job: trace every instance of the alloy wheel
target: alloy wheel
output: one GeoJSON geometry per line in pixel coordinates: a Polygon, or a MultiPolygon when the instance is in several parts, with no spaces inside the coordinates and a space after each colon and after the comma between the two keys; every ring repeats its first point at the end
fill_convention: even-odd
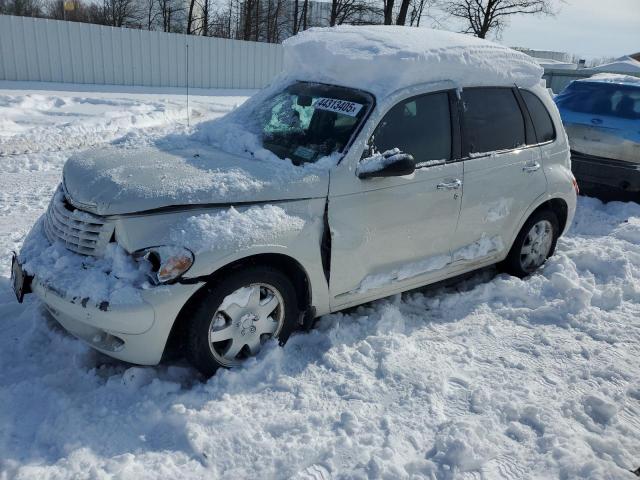
{"type": "Polygon", "coordinates": [[[553,242],[553,227],[550,221],[546,220],[541,220],[534,224],[526,236],[521,249],[520,256],[520,262],[523,270],[530,272],[534,271],[543,264],[549,255],[553,242]]]}
{"type": "Polygon", "coordinates": [[[255,283],[245,287],[241,287],[226,297],[213,315],[209,329],[209,346],[214,357],[220,364],[228,367],[238,365],[245,359],[258,353],[263,343],[270,338],[278,335],[284,322],[284,301],[279,291],[273,286],[263,283],[255,283]]]}

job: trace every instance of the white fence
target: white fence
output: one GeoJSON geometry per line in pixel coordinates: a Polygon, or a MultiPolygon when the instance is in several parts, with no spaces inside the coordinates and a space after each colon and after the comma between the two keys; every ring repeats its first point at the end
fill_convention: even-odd
{"type": "Polygon", "coordinates": [[[138,30],[62,21],[0,15],[0,80],[168,87],[227,88],[262,88],[282,69],[283,50],[280,45],[138,30]]]}

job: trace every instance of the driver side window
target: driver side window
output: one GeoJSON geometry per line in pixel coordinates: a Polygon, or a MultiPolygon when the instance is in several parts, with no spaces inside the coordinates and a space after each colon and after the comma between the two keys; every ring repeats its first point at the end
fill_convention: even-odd
{"type": "Polygon", "coordinates": [[[452,158],[452,135],[449,99],[447,92],[438,92],[405,99],[393,107],[384,117],[375,130],[369,142],[370,152],[365,152],[365,156],[377,153],[382,153],[397,148],[402,152],[412,155],[419,167],[421,163],[440,160],[447,161],[452,158]]]}

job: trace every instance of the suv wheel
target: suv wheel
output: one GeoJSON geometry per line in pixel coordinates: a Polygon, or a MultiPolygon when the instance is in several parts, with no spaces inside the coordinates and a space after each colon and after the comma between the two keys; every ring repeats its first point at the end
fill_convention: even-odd
{"type": "Polygon", "coordinates": [[[239,365],[247,358],[256,355],[267,340],[279,337],[281,333],[288,332],[297,325],[298,310],[295,290],[290,280],[281,271],[267,267],[251,267],[231,274],[215,284],[208,287],[200,303],[196,308],[187,328],[187,356],[192,365],[205,375],[211,377],[219,367],[233,367],[239,365]]]}
{"type": "Polygon", "coordinates": [[[542,210],[533,214],[524,225],[518,235],[507,257],[503,263],[504,270],[510,274],[522,278],[532,273],[542,266],[554,252],[559,234],[559,227],[556,215],[551,210],[542,210]]]}

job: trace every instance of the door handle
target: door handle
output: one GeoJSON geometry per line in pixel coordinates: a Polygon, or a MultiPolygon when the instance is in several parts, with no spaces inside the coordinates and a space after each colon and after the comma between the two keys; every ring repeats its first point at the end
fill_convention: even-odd
{"type": "Polygon", "coordinates": [[[459,189],[462,185],[462,181],[458,179],[456,179],[451,181],[438,184],[436,188],[439,190],[455,190],[459,189]]]}
{"type": "Polygon", "coordinates": [[[534,163],[529,163],[524,165],[523,167],[523,171],[529,173],[531,173],[537,171],[540,167],[541,165],[537,162],[532,162],[534,163]]]}

